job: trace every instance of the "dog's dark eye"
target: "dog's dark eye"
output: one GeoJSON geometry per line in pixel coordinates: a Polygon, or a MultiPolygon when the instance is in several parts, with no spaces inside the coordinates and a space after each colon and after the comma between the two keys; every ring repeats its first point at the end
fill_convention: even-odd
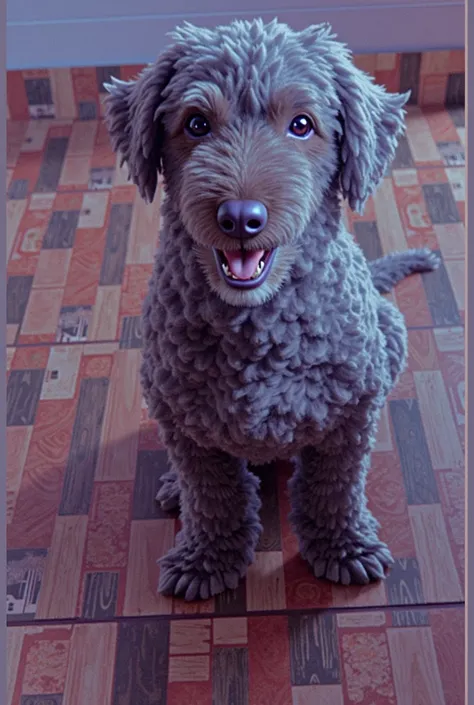
{"type": "Polygon", "coordinates": [[[292,121],[289,127],[289,131],[292,136],[300,138],[305,138],[310,136],[314,131],[313,123],[310,118],[306,115],[297,115],[292,121]]]}
{"type": "Polygon", "coordinates": [[[185,127],[186,131],[193,137],[202,137],[208,134],[211,129],[209,121],[202,115],[197,114],[191,116],[187,121],[185,127]]]}

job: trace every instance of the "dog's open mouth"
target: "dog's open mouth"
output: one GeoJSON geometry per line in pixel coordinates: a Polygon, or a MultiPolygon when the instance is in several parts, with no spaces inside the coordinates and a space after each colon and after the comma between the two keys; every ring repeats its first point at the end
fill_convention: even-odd
{"type": "Polygon", "coordinates": [[[213,248],[215,258],[218,271],[225,283],[232,287],[242,289],[251,289],[259,287],[263,284],[270,272],[275,257],[276,249],[266,250],[243,250],[245,249],[224,251],[213,248]]]}

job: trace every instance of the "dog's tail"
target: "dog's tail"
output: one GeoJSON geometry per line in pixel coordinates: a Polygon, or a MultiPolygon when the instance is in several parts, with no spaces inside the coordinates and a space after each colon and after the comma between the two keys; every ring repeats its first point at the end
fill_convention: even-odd
{"type": "Polygon", "coordinates": [[[369,265],[375,287],[381,293],[387,293],[401,280],[413,273],[422,272],[428,272],[437,269],[440,263],[440,259],[437,254],[426,248],[422,249],[411,249],[401,252],[396,252],[388,254],[378,259],[369,262],[369,265]]]}

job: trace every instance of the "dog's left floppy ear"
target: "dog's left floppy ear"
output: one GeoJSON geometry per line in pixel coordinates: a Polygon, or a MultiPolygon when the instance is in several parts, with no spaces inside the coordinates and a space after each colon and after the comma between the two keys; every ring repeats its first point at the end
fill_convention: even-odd
{"type": "Polygon", "coordinates": [[[161,170],[161,150],[163,138],[163,129],[160,112],[160,107],[163,91],[174,74],[174,65],[180,56],[172,46],[159,57],[156,63],[145,69],[135,81],[125,82],[112,77],[111,82],[104,85],[109,94],[106,99],[106,109],[105,118],[114,151],[119,152],[122,157],[122,164],[126,161],[129,171],[129,177],[137,186],[142,197],[149,202],[153,200],[157,184],[158,174],[161,170]]]}
{"type": "Polygon", "coordinates": [[[343,195],[348,201],[351,208],[360,213],[363,209],[368,198],[377,188],[395,154],[399,138],[404,130],[404,107],[411,93],[389,93],[382,87],[374,83],[372,77],[354,66],[351,53],[346,46],[335,38],[329,25],[312,26],[303,33],[303,43],[314,58],[324,59],[328,62],[331,75],[329,79],[334,86],[337,97],[337,103],[334,107],[338,110],[341,124],[340,134],[341,161],[340,184],[343,195]]]}

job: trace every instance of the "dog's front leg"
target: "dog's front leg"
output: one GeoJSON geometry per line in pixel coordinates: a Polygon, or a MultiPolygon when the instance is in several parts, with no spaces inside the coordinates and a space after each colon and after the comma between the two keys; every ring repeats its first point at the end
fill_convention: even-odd
{"type": "Polygon", "coordinates": [[[355,408],[352,416],[346,419],[338,430],[327,437],[321,446],[305,448],[296,462],[295,472],[290,482],[290,488],[292,507],[291,520],[299,541],[301,555],[309,562],[316,577],[347,585],[353,583],[364,584],[383,578],[386,570],[393,562],[389,549],[377,537],[378,523],[368,509],[365,488],[366,476],[376,429],[377,409],[365,408],[355,408]]]}
{"type": "Polygon", "coordinates": [[[218,450],[205,450],[183,435],[175,433],[173,443],[168,447],[171,463],[176,472],[179,485],[182,528],[177,537],[176,545],[161,561],[159,589],[162,594],[183,597],[187,600],[206,599],[223,591],[227,588],[235,589],[254,557],[255,548],[262,530],[258,515],[260,504],[258,493],[258,480],[247,468],[247,463],[218,450]]]}

